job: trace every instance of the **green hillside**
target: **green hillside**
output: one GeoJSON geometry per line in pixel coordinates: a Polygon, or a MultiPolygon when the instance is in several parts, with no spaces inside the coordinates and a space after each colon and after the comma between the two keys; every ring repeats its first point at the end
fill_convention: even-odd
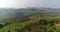
{"type": "Polygon", "coordinates": [[[0,15],[1,15],[0,18],[2,18],[0,19],[0,32],[60,32],[60,13],[58,13],[60,9],[53,9],[53,8],[23,8],[23,9],[9,9],[9,12],[8,9],[1,9],[0,11],[2,12],[0,15]],[[5,10],[7,10],[6,12],[5,10]],[[58,11],[57,10],[58,10],[58,11]],[[3,11],[4,11],[4,12],[3,11]],[[57,12],[56,12],[57,11],[57,12]],[[4,13],[5,12],[5,13],[4,13]]]}
{"type": "Polygon", "coordinates": [[[57,18],[57,17],[56,18],[52,18],[52,17],[45,17],[43,18],[43,17],[41,18],[41,17],[37,17],[37,16],[29,16],[30,20],[27,20],[25,19],[23,22],[18,22],[18,21],[16,21],[9,24],[9,23],[7,25],[5,24],[4,27],[0,28],[0,32],[57,32],[58,31],[59,32],[60,31],[60,29],[57,28],[58,26],[57,26],[60,23],[60,18],[57,18]],[[25,21],[26,20],[26,21],[25,21]],[[56,24],[56,25],[55,25],[56,24]]]}

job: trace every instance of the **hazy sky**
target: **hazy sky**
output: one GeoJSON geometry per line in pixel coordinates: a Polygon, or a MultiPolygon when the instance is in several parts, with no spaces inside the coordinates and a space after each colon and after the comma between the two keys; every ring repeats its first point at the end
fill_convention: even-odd
{"type": "Polygon", "coordinates": [[[60,8],[60,0],[0,0],[0,8],[18,8],[31,7],[49,7],[56,8],[60,8]]]}

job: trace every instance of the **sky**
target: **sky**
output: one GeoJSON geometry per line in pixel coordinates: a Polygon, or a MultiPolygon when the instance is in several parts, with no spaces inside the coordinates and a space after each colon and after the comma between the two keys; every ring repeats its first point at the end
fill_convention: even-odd
{"type": "Polygon", "coordinates": [[[32,7],[45,7],[56,8],[60,8],[60,0],[0,0],[0,8],[19,8],[32,7]]]}

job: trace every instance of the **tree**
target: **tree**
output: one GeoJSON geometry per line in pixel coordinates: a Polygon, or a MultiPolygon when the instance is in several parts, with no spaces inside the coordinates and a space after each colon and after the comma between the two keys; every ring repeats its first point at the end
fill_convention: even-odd
{"type": "Polygon", "coordinates": [[[47,25],[48,23],[46,19],[41,19],[39,23],[39,24],[43,25],[47,25]]]}
{"type": "Polygon", "coordinates": [[[0,28],[3,28],[5,26],[2,24],[0,24],[0,28]]]}
{"type": "Polygon", "coordinates": [[[50,22],[50,26],[52,26],[56,23],[55,22],[54,20],[50,20],[49,24],[50,22]]]}

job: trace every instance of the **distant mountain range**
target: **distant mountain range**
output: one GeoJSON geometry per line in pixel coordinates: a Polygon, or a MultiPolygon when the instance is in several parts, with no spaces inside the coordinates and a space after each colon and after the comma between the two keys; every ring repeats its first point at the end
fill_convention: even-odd
{"type": "Polygon", "coordinates": [[[10,18],[22,16],[22,15],[27,14],[40,13],[40,14],[44,13],[45,14],[52,13],[57,14],[55,13],[60,14],[60,8],[23,8],[17,9],[5,8],[0,8],[0,19],[10,18]]]}

